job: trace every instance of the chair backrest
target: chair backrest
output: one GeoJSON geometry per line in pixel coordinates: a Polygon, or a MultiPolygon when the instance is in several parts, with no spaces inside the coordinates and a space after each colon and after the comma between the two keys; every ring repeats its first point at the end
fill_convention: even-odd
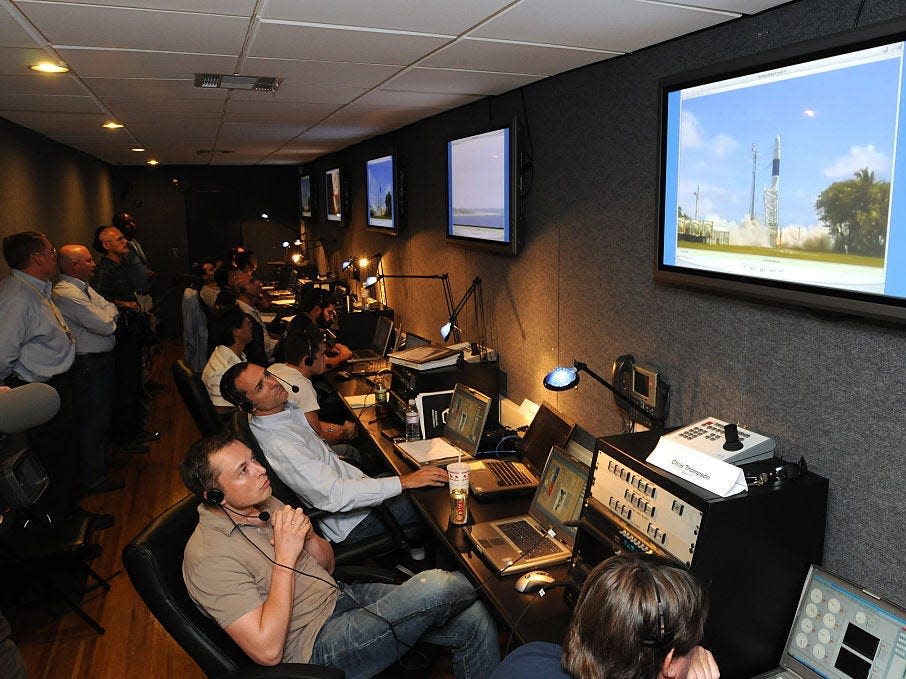
{"type": "Polygon", "coordinates": [[[201,613],[189,596],[182,577],[183,551],[198,522],[197,508],[199,503],[195,496],[190,495],[164,511],[124,548],[122,557],[125,568],[133,585],[152,613],[165,629],[193,659],[209,677],[216,677],[239,668],[254,664],[226,633],[211,619],[201,613]]]}
{"type": "Polygon", "coordinates": [[[173,377],[180,395],[193,418],[201,434],[207,436],[222,432],[225,428],[224,422],[218,414],[204,385],[198,374],[192,371],[183,360],[179,359],[174,362],[172,369],[173,377]]]}

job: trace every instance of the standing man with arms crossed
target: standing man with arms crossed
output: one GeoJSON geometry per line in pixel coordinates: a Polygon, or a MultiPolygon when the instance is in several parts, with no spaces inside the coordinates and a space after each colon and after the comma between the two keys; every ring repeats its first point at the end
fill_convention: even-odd
{"type": "Polygon", "coordinates": [[[107,477],[106,446],[110,426],[114,386],[114,366],[113,351],[116,341],[114,334],[119,313],[115,305],[107,300],[88,284],[97,266],[87,247],[75,243],[59,248],[60,279],[53,289],[53,297],[67,322],[74,337],[76,354],[72,370],[73,384],[77,394],[74,402],[77,421],[80,468],[79,476],[83,492],[109,492],[123,487],[124,483],[107,477]]]}

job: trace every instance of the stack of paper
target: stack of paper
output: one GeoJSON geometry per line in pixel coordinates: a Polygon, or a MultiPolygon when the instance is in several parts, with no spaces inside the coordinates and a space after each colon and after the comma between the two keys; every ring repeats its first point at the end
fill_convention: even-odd
{"type": "Polygon", "coordinates": [[[460,352],[447,347],[432,344],[416,347],[402,351],[392,353],[388,355],[390,363],[422,371],[456,364],[460,356],[460,352]]]}

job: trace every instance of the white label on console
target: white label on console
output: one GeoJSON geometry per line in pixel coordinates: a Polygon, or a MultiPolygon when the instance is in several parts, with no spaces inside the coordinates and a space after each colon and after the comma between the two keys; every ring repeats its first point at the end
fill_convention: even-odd
{"type": "Polygon", "coordinates": [[[654,451],[648,456],[647,461],[652,464],[722,497],[728,497],[747,490],[747,486],[743,472],[740,468],[704,454],[666,437],[661,437],[654,451]]]}

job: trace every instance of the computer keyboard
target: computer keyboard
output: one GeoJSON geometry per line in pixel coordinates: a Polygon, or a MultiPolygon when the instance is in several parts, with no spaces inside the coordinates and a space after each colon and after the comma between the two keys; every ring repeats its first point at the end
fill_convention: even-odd
{"type": "Polygon", "coordinates": [[[527,521],[522,520],[498,524],[498,528],[515,544],[525,557],[538,557],[558,552],[562,549],[552,540],[541,533],[527,521]]]}
{"type": "Polygon", "coordinates": [[[526,475],[519,471],[511,461],[486,461],[485,464],[487,469],[494,475],[497,480],[497,485],[501,487],[529,484],[530,480],[526,475]]]}

